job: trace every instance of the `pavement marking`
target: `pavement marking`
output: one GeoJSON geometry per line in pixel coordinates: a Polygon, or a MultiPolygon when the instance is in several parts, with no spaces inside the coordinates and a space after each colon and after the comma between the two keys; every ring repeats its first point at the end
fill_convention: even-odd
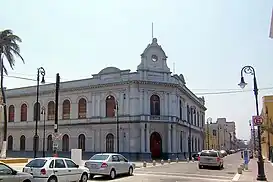
{"type": "MultiPolygon", "coordinates": [[[[202,177],[217,178],[222,178],[229,179],[230,182],[231,177],[229,176],[218,176],[207,174],[208,175],[203,174],[191,173],[177,173],[161,172],[143,172],[146,174],[151,174],[158,175],[156,174],[162,175],[160,174],[165,175],[171,175],[178,176],[176,175],[181,176],[186,176],[191,177],[189,176],[194,176],[202,178],[202,177]]],[[[136,173],[134,174],[138,174],[140,173],[136,173]]],[[[142,172],[141,174],[143,174],[142,172]]]]}
{"type": "Polygon", "coordinates": [[[230,182],[230,179],[220,179],[206,178],[198,177],[190,176],[192,177],[186,176],[175,176],[160,174],[134,174],[137,176],[147,176],[162,177],[173,178],[177,179],[175,178],[186,179],[193,179],[207,181],[211,181],[226,182],[230,182]]]}
{"type": "Polygon", "coordinates": [[[238,181],[241,175],[242,174],[237,173],[233,178],[232,181],[238,181]]]}

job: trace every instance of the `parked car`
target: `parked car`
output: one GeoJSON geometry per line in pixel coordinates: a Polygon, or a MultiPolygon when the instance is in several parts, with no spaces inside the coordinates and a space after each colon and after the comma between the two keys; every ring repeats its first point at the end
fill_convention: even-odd
{"type": "Polygon", "coordinates": [[[197,153],[192,155],[192,157],[195,158],[193,159],[197,161],[199,156],[201,152],[199,152],[197,153]]]}
{"type": "Polygon", "coordinates": [[[203,150],[198,158],[198,166],[200,169],[206,167],[218,167],[218,169],[222,169],[224,165],[223,157],[221,153],[219,151],[209,150],[203,150]]]}
{"type": "Polygon", "coordinates": [[[101,175],[108,176],[112,179],[114,179],[117,175],[121,174],[125,174],[132,175],[135,168],[135,164],[131,162],[130,162],[123,156],[119,154],[115,153],[103,153],[99,154],[96,154],[89,159],[89,160],[85,162],[85,167],[89,168],[90,174],[90,178],[92,178],[96,175],[101,175]]]}
{"type": "Polygon", "coordinates": [[[88,178],[89,170],[86,168],[82,166],[77,165],[73,160],[67,158],[51,157],[47,157],[45,158],[36,158],[30,161],[23,169],[23,171],[32,175],[35,181],[44,182],[74,182],[76,181],[87,182],[88,178]]]}
{"type": "Polygon", "coordinates": [[[15,170],[6,164],[0,162],[0,182],[32,182],[33,180],[33,176],[27,173],[21,172],[19,172],[15,170]]]}
{"type": "Polygon", "coordinates": [[[227,156],[227,152],[224,150],[220,150],[220,152],[223,157],[227,156]]]}

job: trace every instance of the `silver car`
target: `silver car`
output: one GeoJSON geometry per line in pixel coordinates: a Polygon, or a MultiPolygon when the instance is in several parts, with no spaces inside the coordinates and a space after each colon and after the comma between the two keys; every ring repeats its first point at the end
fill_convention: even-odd
{"type": "Polygon", "coordinates": [[[32,182],[33,180],[33,179],[32,175],[23,172],[19,172],[13,169],[7,165],[1,162],[0,163],[0,182],[32,182]]]}
{"type": "Polygon", "coordinates": [[[131,162],[130,162],[123,156],[119,154],[113,153],[102,153],[100,154],[96,154],[89,159],[89,160],[85,162],[85,167],[89,168],[90,174],[90,178],[92,178],[96,175],[101,175],[108,176],[112,179],[114,179],[117,175],[121,174],[125,174],[132,175],[135,168],[135,165],[131,162]]]}
{"type": "Polygon", "coordinates": [[[222,169],[224,164],[223,163],[223,157],[219,151],[211,150],[203,150],[198,158],[198,164],[199,168],[210,167],[218,167],[218,169],[222,169]]]}

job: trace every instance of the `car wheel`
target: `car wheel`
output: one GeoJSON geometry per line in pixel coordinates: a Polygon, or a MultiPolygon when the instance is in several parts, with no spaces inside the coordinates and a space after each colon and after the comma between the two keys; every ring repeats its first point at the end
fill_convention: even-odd
{"type": "Polygon", "coordinates": [[[88,180],[88,175],[85,173],[83,173],[81,177],[81,178],[80,182],[87,182],[88,180]]]}
{"type": "Polygon", "coordinates": [[[110,179],[115,179],[116,175],[116,172],[113,168],[110,172],[110,179]]]}
{"type": "Polygon", "coordinates": [[[49,182],[57,182],[57,178],[54,176],[53,176],[49,178],[48,181],[49,182]]]}
{"type": "Polygon", "coordinates": [[[131,167],[129,167],[128,175],[131,176],[133,175],[133,168],[131,167]]]}

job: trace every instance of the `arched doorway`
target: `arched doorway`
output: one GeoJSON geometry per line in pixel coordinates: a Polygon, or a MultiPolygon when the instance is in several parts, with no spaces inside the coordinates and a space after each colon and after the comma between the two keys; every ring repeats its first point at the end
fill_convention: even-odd
{"type": "Polygon", "coordinates": [[[160,158],[162,154],[162,139],[159,133],[157,132],[153,132],[150,137],[150,146],[151,156],[153,159],[156,158],[160,158]]]}

